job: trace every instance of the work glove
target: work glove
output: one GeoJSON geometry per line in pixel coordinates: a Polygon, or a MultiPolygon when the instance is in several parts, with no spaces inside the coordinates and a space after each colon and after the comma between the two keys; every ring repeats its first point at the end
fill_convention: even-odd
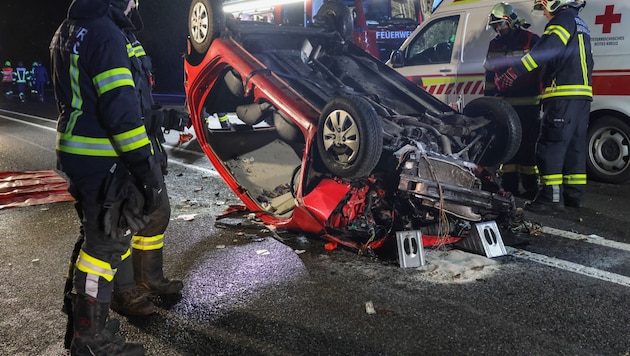
{"type": "Polygon", "coordinates": [[[137,184],[136,184],[144,200],[143,209],[143,213],[147,216],[159,208],[162,198],[162,194],[165,194],[160,183],[163,178],[162,172],[159,164],[151,156],[145,161],[137,162],[137,163],[129,165],[129,170],[135,178],[137,184]]]}
{"type": "Polygon", "coordinates": [[[501,75],[495,78],[495,85],[498,91],[501,92],[506,90],[513,85],[513,82],[517,79],[517,75],[513,72],[512,68],[509,68],[508,70],[501,75]]]}
{"type": "Polygon", "coordinates": [[[134,234],[143,229],[149,221],[148,216],[144,213],[145,205],[145,200],[143,195],[134,184],[130,184],[128,190],[126,199],[123,201],[121,213],[122,217],[121,221],[121,225],[129,228],[134,234]]]}

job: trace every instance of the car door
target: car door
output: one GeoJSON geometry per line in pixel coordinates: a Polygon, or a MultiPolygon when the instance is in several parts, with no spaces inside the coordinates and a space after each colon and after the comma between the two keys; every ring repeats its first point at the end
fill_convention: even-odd
{"type": "Polygon", "coordinates": [[[454,90],[457,82],[457,72],[462,44],[463,32],[461,24],[462,20],[462,14],[449,14],[444,16],[432,17],[419,28],[414,36],[404,44],[401,50],[403,57],[402,66],[397,65],[396,70],[409,79],[421,86],[427,91],[442,101],[456,108],[457,96],[454,90]]]}

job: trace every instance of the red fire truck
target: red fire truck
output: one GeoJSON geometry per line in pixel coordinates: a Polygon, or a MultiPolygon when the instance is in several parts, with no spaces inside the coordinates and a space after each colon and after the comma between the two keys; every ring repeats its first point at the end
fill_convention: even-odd
{"type": "Polygon", "coordinates": [[[292,0],[274,0],[271,6],[263,4],[260,0],[247,0],[249,1],[228,2],[224,3],[224,11],[242,20],[263,21],[285,26],[289,25],[306,26],[315,25],[328,15],[334,15],[335,19],[344,30],[345,34],[355,43],[376,57],[384,61],[388,59],[392,50],[396,50],[423,20],[423,10],[419,0],[300,0],[296,2],[292,0]]]}

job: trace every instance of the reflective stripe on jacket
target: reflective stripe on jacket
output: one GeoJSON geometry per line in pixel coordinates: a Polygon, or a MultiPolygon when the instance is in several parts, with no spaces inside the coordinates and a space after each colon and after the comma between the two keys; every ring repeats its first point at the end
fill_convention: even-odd
{"type": "Polygon", "coordinates": [[[533,71],[539,68],[543,68],[543,88],[542,99],[558,98],[571,99],[578,98],[592,100],[592,81],[593,59],[590,41],[590,32],[583,20],[578,15],[578,9],[569,7],[559,10],[546,26],[543,34],[537,45],[533,47],[530,53],[522,57],[521,61],[513,67],[514,72],[518,75],[533,71]]]}
{"type": "Polygon", "coordinates": [[[126,39],[121,30],[112,19],[107,1],[100,0],[88,3],[92,8],[77,14],[70,13],[70,18],[65,20],[56,32],[51,43],[51,56],[54,75],[56,80],[55,91],[60,110],[57,127],[57,150],[67,153],[86,156],[121,156],[127,163],[143,161],[153,153],[142,119],[137,111],[138,104],[126,49],[126,39]]]}

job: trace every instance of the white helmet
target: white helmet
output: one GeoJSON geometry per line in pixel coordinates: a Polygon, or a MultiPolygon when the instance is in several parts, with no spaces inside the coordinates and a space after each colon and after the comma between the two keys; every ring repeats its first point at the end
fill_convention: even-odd
{"type": "Polygon", "coordinates": [[[586,2],[585,0],[534,0],[533,10],[540,11],[547,9],[551,13],[553,13],[563,6],[568,6],[580,9],[585,6],[586,2]]]}
{"type": "Polygon", "coordinates": [[[509,27],[514,28],[519,24],[518,16],[513,7],[508,3],[502,2],[496,4],[492,9],[488,19],[488,26],[504,22],[506,22],[509,27]]]}

